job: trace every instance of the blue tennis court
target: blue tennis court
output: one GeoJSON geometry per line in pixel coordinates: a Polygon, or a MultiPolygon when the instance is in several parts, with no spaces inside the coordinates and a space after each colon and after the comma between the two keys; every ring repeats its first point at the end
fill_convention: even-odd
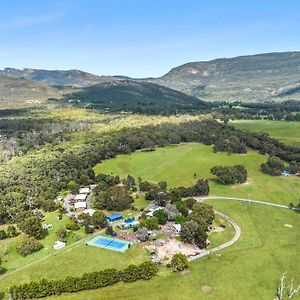
{"type": "Polygon", "coordinates": [[[131,245],[131,243],[108,237],[102,236],[96,236],[91,239],[91,240],[87,242],[87,245],[89,245],[107,249],[121,252],[125,252],[131,245]]]}

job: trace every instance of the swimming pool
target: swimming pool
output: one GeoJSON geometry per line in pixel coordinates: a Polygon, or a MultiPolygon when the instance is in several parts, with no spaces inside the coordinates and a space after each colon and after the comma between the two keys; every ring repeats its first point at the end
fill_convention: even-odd
{"type": "Polygon", "coordinates": [[[91,239],[91,240],[87,242],[87,245],[94,246],[107,249],[116,251],[120,252],[124,252],[129,248],[131,247],[131,243],[108,237],[102,236],[96,236],[91,239]]]}

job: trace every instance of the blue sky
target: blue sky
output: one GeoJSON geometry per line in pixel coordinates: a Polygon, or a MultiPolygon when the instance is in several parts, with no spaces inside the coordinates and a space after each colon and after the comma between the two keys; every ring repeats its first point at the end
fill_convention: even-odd
{"type": "Polygon", "coordinates": [[[8,66],[20,68],[26,67],[52,69],[79,69],[98,74],[114,75],[119,74],[137,77],[160,76],[173,67],[192,61],[207,60],[216,58],[275,51],[289,51],[300,50],[300,1],[296,0],[262,0],[258,1],[216,0],[100,0],[3,0],[0,4],[0,69],[8,66]]]}

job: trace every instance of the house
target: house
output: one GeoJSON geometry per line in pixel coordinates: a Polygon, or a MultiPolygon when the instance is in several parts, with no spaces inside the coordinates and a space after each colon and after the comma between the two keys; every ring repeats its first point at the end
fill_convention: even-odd
{"type": "Polygon", "coordinates": [[[181,224],[172,224],[173,228],[175,229],[176,233],[180,233],[181,229],[181,224]]]}
{"type": "Polygon", "coordinates": [[[83,212],[83,213],[88,214],[92,217],[95,212],[95,210],[90,208],[91,209],[85,209],[83,212]]]}
{"type": "Polygon", "coordinates": [[[159,206],[155,205],[155,206],[150,207],[152,208],[148,207],[148,210],[150,210],[147,214],[146,212],[146,217],[150,217],[149,218],[153,217],[153,213],[157,210],[163,209],[166,210],[164,207],[159,206]]]}
{"type": "Polygon", "coordinates": [[[86,199],[88,195],[86,194],[77,194],[75,197],[75,201],[78,202],[86,201],[86,199]]]}
{"type": "Polygon", "coordinates": [[[89,194],[90,192],[90,188],[88,187],[84,188],[80,188],[79,190],[79,194],[89,194]]]}
{"type": "Polygon", "coordinates": [[[110,214],[112,215],[107,216],[107,218],[109,222],[113,222],[121,220],[123,218],[122,214],[116,213],[114,214],[110,214]]]}
{"type": "Polygon", "coordinates": [[[60,241],[56,241],[53,246],[54,250],[58,250],[61,249],[65,247],[65,243],[60,241]]]}
{"type": "Polygon", "coordinates": [[[75,202],[74,204],[74,208],[77,210],[85,210],[87,206],[86,202],[85,201],[81,201],[79,202],[75,202]]]}

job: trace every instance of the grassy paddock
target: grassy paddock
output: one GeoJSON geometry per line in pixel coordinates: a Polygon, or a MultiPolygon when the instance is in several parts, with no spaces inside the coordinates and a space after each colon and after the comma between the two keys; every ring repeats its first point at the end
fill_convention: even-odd
{"type": "Polygon", "coordinates": [[[261,155],[254,151],[250,151],[246,154],[234,154],[230,155],[222,152],[214,153],[211,146],[190,143],[156,149],[154,152],[137,152],[127,155],[121,155],[116,158],[104,161],[95,167],[96,174],[101,173],[120,175],[122,178],[129,174],[137,178],[140,176],[144,180],[148,180],[156,182],[162,180],[168,181],[170,187],[176,187],[181,185],[190,186],[195,182],[194,173],[197,175],[197,179],[202,178],[213,178],[210,172],[210,168],[217,165],[229,165],[242,164],[248,169],[248,179],[246,184],[225,186],[217,183],[213,180],[210,181],[211,190],[210,195],[241,197],[249,198],[285,204],[294,203],[298,203],[300,187],[300,179],[294,176],[288,177],[274,177],[264,174],[260,170],[260,165],[267,160],[267,156],[261,155]]]}
{"type": "MultiPolygon", "coordinates": [[[[299,230],[300,222],[299,215],[291,211],[282,209],[252,204],[251,205],[232,201],[223,202],[218,199],[210,202],[218,210],[222,211],[230,216],[240,225],[242,232],[240,240],[235,244],[222,251],[191,263],[189,273],[185,275],[170,272],[165,267],[161,268],[158,276],[150,281],[141,281],[130,284],[121,284],[93,291],[87,291],[75,294],[69,294],[48,298],[54,300],[59,299],[68,300],[91,299],[103,299],[112,300],[117,298],[135,300],[142,299],[146,294],[148,299],[170,300],[177,299],[217,299],[221,300],[230,299],[234,300],[255,299],[263,300],[268,299],[274,299],[278,279],[284,271],[288,271],[288,279],[294,278],[296,284],[300,282],[300,274],[299,270],[300,258],[298,254],[300,249],[299,240],[299,230]],[[285,227],[284,224],[291,224],[292,228],[285,227]],[[211,288],[210,292],[205,286],[211,288]]],[[[293,299],[299,299],[299,295],[293,299]]]]}
{"type": "Polygon", "coordinates": [[[265,120],[234,120],[231,124],[240,129],[259,132],[264,132],[269,133],[271,137],[275,138],[289,145],[295,145],[300,146],[300,122],[275,121],[265,120]]]}

